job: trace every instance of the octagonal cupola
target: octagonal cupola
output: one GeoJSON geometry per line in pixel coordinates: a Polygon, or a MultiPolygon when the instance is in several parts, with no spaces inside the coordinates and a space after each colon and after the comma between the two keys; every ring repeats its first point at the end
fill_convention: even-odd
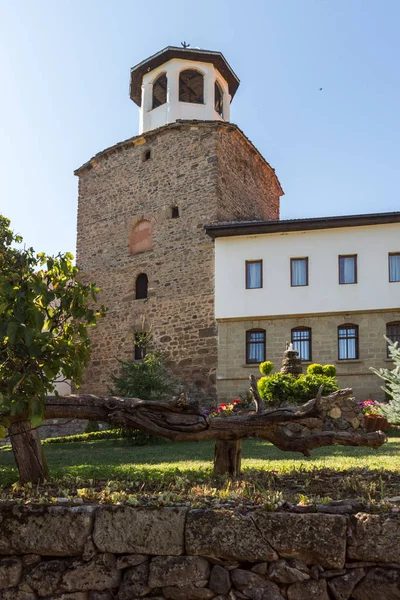
{"type": "Polygon", "coordinates": [[[186,47],[167,47],[131,69],[130,97],[140,108],[139,134],[179,120],[217,120],[230,121],[230,103],[239,85],[239,80],[222,54],[223,53],[186,47]]]}

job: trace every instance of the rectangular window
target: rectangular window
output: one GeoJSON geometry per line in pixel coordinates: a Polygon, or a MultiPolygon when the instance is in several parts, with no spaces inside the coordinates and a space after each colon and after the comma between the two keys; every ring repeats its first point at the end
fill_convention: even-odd
{"type": "Polygon", "coordinates": [[[262,260],[257,260],[255,261],[246,261],[246,289],[255,289],[263,287],[262,264],[262,260]]]}
{"type": "MultiPolygon", "coordinates": [[[[393,342],[398,342],[398,343],[400,347],[400,321],[396,322],[386,323],[386,336],[393,342]]],[[[387,357],[390,358],[389,353],[389,347],[387,343],[387,357]]]]}
{"type": "Polygon", "coordinates": [[[265,361],[266,334],[265,330],[250,330],[246,332],[246,364],[257,364],[265,361]]]}
{"type": "Polygon", "coordinates": [[[293,345],[294,349],[299,350],[299,358],[304,361],[311,361],[311,328],[305,327],[299,327],[291,330],[291,341],[293,345]]]}
{"type": "Polygon", "coordinates": [[[358,359],[359,355],[358,332],[358,325],[343,325],[338,327],[338,360],[349,360],[358,359]]]}
{"type": "Polygon", "coordinates": [[[357,255],[340,255],[339,258],[339,284],[353,284],[357,283],[357,255]]]}
{"type": "Polygon", "coordinates": [[[291,286],[308,286],[308,256],[303,258],[291,258],[291,286]]]}
{"type": "Polygon", "coordinates": [[[389,256],[389,282],[400,282],[400,253],[390,253],[389,256]]]}

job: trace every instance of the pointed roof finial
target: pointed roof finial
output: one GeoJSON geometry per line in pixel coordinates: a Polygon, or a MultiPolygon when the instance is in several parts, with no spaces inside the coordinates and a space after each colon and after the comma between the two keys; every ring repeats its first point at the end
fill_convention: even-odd
{"type": "Polygon", "coordinates": [[[182,47],[185,48],[189,48],[190,46],[190,44],[185,41],[181,42],[182,47]]]}

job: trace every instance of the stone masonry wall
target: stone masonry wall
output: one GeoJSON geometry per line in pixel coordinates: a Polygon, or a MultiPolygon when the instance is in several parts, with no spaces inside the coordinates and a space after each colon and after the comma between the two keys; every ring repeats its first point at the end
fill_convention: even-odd
{"type": "Polygon", "coordinates": [[[56,600],[138,600],[142,598],[181,600],[234,600],[238,599],[267,600],[388,600],[400,597],[400,563],[399,559],[400,521],[397,515],[297,513],[269,512],[257,507],[253,510],[166,508],[144,509],[124,506],[24,507],[8,504],[0,507],[0,597],[4,600],[37,600],[41,598],[56,600]]]}
{"type": "Polygon", "coordinates": [[[174,376],[188,385],[193,396],[214,398],[217,357],[217,334],[214,316],[214,244],[204,232],[204,224],[218,220],[222,211],[226,219],[253,216],[277,218],[279,199],[275,174],[235,126],[218,122],[183,122],[173,124],[131,139],[101,153],[78,170],[79,183],[77,263],[84,281],[95,281],[100,288],[99,301],[108,308],[108,315],[90,332],[92,343],[92,359],[86,371],[82,392],[98,394],[107,393],[111,374],[118,371],[117,358],[126,360],[133,359],[133,335],[135,330],[141,330],[143,318],[152,329],[155,345],[164,351],[174,376]],[[226,167],[224,152],[229,153],[230,176],[242,164],[246,150],[253,163],[251,170],[254,181],[247,192],[241,188],[236,197],[232,189],[232,212],[226,200],[221,201],[220,174],[226,167]],[[150,220],[153,227],[153,249],[130,256],[129,241],[132,227],[142,219],[150,220]],[[140,273],[146,273],[149,280],[148,299],[135,300],[135,280],[140,273]],[[179,206],[179,218],[171,218],[172,206],[179,206]],[[147,151],[152,153],[149,160],[144,160],[147,151]],[[223,137],[231,141],[222,144],[223,137]]]}
{"type": "MultiPolygon", "coordinates": [[[[376,368],[383,367],[390,368],[391,363],[386,354],[386,343],[383,336],[386,332],[386,323],[400,319],[400,311],[388,311],[386,312],[308,316],[297,316],[282,318],[229,321],[218,322],[219,338],[218,354],[219,358],[217,374],[219,400],[231,400],[249,389],[248,376],[253,373],[258,379],[261,375],[257,365],[246,365],[246,349],[245,342],[246,330],[257,328],[266,329],[266,359],[274,363],[276,372],[280,370],[286,340],[290,341],[292,328],[304,326],[312,328],[312,362],[335,365],[337,369],[337,377],[341,388],[351,387],[358,401],[370,398],[383,401],[384,394],[381,388],[382,381],[369,370],[371,366],[376,368]],[[338,361],[337,327],[344,323],[359,324],[359,360],[338,361]]],[[[303,373],[310,363],[303,361],[303,373]]]]}

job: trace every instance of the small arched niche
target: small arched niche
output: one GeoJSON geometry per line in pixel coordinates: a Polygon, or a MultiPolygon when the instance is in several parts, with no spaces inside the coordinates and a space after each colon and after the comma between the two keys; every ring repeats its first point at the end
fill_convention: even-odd
{"type": "Polygon", "coordinates": [[[214,87],[214,108],[217,113],[222,117],[223,117],[223,93],[221,88],[218,82],[216,80],[214,87]]]}
{"type": "Polygon", "coordinates": [[[166,103],[167,97],[167,77],[165,73],[163,73],[155,80],[153,84],[152,105],[152,109],[156,108],[161,105],[166,103]]]}
{"type": "Polygon", "coordinates": [[[188,69],[181,72],[179,76],[179,101],[184,102],[200,104],[204,104],[204,76],[199,71],[192,69],[188,69]]]}
{"type": "Polygon", "coordinates": [[[140,299],[144,299],[148,297],[148,278],[146,274],[142,273],[137,276],[135,284],[135,297],[137,300],[140,299]]]}
{"type": "Polygon", "coordinates": [[[135,225],[132,229],[130,237],[130,254],[132,255],[152,249],[152,226],[149,220],[142,220],[135,225]]]}

